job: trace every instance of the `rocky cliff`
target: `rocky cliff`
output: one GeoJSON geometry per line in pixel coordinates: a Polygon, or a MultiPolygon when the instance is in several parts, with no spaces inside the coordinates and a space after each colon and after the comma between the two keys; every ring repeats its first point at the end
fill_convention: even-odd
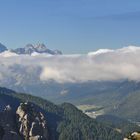
{"type": "Polygon", "coordinates": [[[46,120],[44,116],[33,104],[29,103],[21,103],[15,112],[9,105],[5,107],[5,108],[0,114],[0,140],[38,140],[49,140],[49,137],[47,124],[46,120]]]}

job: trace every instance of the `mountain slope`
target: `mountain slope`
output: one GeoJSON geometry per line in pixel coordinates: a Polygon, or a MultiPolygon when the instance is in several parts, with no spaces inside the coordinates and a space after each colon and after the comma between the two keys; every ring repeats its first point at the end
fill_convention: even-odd
{"type": "Polygon", "coordinates": [[[110,112],[111,114],[122,117],[126,119],[128,119],[136,122],[140,122],[140,112],[139,114],[140,110],[140,106],[139,108],[140,100],[140,90],[138,91],[136,91],[129,94],[123,101],[119,103],[116,109],[112,109],[110,112]]]}
{"type": "Polygon", "coordinates": [[[125,119],[121,118],[119,117],[121,116],[117,117],[112,115],[103,115],[99,116],[95,119],[99,122],[104,122],[106,124],[110,124],[113,128],[117,128],[115,129],[117,130],[125,135],[129,133],[127,132],[131,132],[138,131],[140,130],[140,127],[134,123],[131,122],[125,119]]]}
{"type": "MultiPolygon", "coordinates": [[[[105,113],[109,113],[116,108],[122,103],[131,95],[132,97],[135,92],[139,92],[140,90],[140,84],[139,82],[123,80],[124,81],[103,81],[105,82],[97,81],[94,82],[90,81],[85,83],[73,83],[60,84],[53,82],[44,83],[40,84],[34,81],[34,85],[32,85],[25,83],[27,85],[23,86],[18,85],[18,88],[13,85],[9,84],[8,86],[13,89],[17,91],[26,92],[36,96],[39,96],[52,101],[56,103],[69,102],[76,105],[85,105],[89,104],[103,107],[105,113]]],[[[132,114],[127,106],[131,106],[130,105],[126,105],[127,109],[125,109],[118,115],[123,115],[123,112],[127,111],[127,112],[130,113],[129,117],[132,114]]],[[[140,108],[137,104],[135,107],[133,106],[132,110],[134,111],[135,110],[140,108]]],[[[134,101],[132,101],[132,104],[134,105],[134,101]]],[[[136,110],[135,115],[138,114],[136,110]]],[[[138,97],[137,101],[140,98],[138,97]]]]}
{"type": "Polygon", "coordinates": [[[6,47],[5,45],[4,47],[4,45],[0,43],[0,53],[8,50],[6,47]]]}
{"type": "MultiPolygon", "coordinates": [[[[95,120],[90,118],[84,114],[71,104],[65,103],[59,106],[57,106],[52,103],[37,97],[32,96],[23,94],[19,94],[15,93],[5,94],[6,93],[6,89],[5,88],[5,93],[1,92],[0,93],[0,97],[3,101],[6,104],[10,104],[11,107],[16,110],[19,105],[20,102],[24,102],[27,101],[32,103],[40,111],[42,112],[47,120],[48,128],[49,135],[51,140],[72,140],[70,139],[77,140],[84,140],[95,139],[114,140],[118,140],[122,139],[122,135],[111,127],[102,123],[100,123],[95,120]],[[12,99],[11,100],[7,99],[8,98],[12,99]]],[[[1,101],[0,104],[1,106],[1,101]]]]}

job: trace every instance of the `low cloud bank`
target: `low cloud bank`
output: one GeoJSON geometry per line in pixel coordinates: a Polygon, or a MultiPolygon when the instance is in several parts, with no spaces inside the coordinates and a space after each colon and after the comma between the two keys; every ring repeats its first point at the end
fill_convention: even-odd
{"type": "Polygon", "coordinates": [[[126,79],[131,80],[140,81],[140,47],[130,46],[120,49],[114,50],[102,49],[95,52],[90,52],[85,55],[70,55],[52,56],[48,56],[44,54],[42,55],[39,54],[30,56],[26,55],[16,55],[9,52],[5,52],[0,54],[0,83],[9,84],[13,82],[17,85],[27,83],[41,82],[45,82],[51,80],[61,83],[70,82],[85,82],[91,80],[93,81],[96,80],[100,81],[105,80],[113,80],[126,79]]]}

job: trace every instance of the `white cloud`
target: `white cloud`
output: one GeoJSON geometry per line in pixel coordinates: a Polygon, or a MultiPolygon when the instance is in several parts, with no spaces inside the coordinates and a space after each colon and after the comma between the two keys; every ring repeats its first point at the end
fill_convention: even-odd
{"type": "Polygon", "coordinates": [[[1,53],[0,52],[0,57],[8,57],[19,56],[17,54],[9,51],[5,51],[1,53]]]}
{"type": "Polygon", "coordinates": [[[107,49],[103,50],[99,50],[96,52],[91,52],[86,55],[71,55],[53,56],[49,56],[44,54],[42,55],[36,54],[32,56],[24,55],[16,55],[9,52],[5,52],[4,54],[0,54],[0,82],[3,86],[3,84],[8,84],[13,83],[17,85],[22,84],[34,84],[34,82],[44,82],[50,80],[54,80],[59,83],[70,82],[85,82],[91,80],[115,80],[124,79],[140,81],[140,48],[138,47],[131,46],[116,50],[109,50],[107,49]]]}
{"type": "Polygon", "coordinates": [[[100,49],[97,51],[93,52],[89,52],[88,55],[98,55],[110,52],[113,52],[115,50],[105,49],[100,49]]]}

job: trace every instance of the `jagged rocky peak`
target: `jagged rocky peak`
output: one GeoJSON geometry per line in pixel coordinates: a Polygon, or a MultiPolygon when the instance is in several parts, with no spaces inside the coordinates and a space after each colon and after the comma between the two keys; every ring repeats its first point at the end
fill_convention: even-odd
{"type": "Polygon", "coordinates": [[[7,49],[4,45],[0,43],[0,53],[1,53],[8,50],[11,52],[18,54],[18,55],[23,54],[31,55],[32,53],[36,53],[43,54],[41,53],[45,54],[56,55],[60,55],[63,53],[59,50],[54,50],[48,49],[46,45],[42,43],[36,44],[38,45],[28,44],[24,47],[13,49],[7,49]]]}
{"type": "Polygon", "coordinates": [[[24,47],[27,48],[33,48],[35,47],[31,44],[28,44],[24,47]]]}
{"type": "Polygon", "coordinates": [[[20,134],[26,139],[24,140],[28,139],[26,140],[47,140],[49,139],[48,128],[47,130],[47,125],[44,115],[35,108],[33,104],[29,103],[21,103],[16,112],[16,113],[18,116],[18,123],[19,121],[18,125],[20,134]]]}
{"type": "Polygon", "coordinates": [[[7,47],[0,43],[0,53],[5,51],[8,50],[7,47]]]}
{"type": "MultiPolygon", "coordinates": [[[[24,54],[31,54],[36,51],[35,50],[35,49],[33,45],[32,44],[28,44],[22,49],[24,50],[24,54]]],[[[20,51],[19,54],[22,54],[20,51]]]]}
{"type": "Polygon", "coordinates": [[[36,106],[32,104],[27,102],[28,103],[21,103],[18,107],[16,111],[9,105],[8,104],[2,112],[0,112],[0,140],[9,140],[10,137],[10,140],[49,140],[49,136],[47,123],[44,115],[39,110],[36,106]]]}
{"type": "Polygon", "coordinates": [[[47,48],[45,44],[41,43],[36,45],[28,44],[24,47],[23,48],[19,48],[11,50],[13,52],[19,54],[26,54],[31,55],[33,53],[44,53],[54,55],[58,55],[62,54],[62,52],[58,50],[51,50],[47,48]]]}
{"type": "Polygon", "coordinates": [[[42,52],[43,52],[47,50],[47,49],[46,45],[42,43],[43,44],[38,44],[33,47],[37,50],[35,51],[42,52]]]}
{"type": "Polygon", "coordinates": [[[28,44],[23,48],[26,50],[30,49],[35,50],[33,45],[32,44],[28,44]]]}

